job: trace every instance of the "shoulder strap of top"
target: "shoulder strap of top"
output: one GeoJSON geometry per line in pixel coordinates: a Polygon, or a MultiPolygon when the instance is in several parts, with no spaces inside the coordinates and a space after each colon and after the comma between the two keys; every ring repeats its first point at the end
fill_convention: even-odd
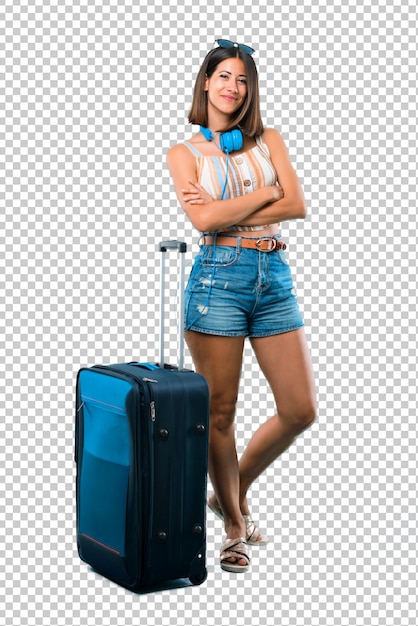
{"type": "Polygon", "coordinates": [[[256,136],[255,140],[257,145],[260,149],[268,158],[270,161],[271,157],[270,152],[268,147],[266,143],[263,141],[262,136],[256,136]]]}
{"type": "Polygon", "coordinates": [[[184,145],[196,156],[202,156],[200,152],[189,142],[184,142],[184,145]]]}

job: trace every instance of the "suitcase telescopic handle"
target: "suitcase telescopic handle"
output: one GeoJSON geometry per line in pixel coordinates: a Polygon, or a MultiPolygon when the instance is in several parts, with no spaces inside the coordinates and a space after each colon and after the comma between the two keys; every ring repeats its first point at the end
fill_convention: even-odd
{"type": "Polygon", "coordinates": [[[185,254],[187,250],[187,245],[185,242],[176,240],[160,241],[159,248],[162,253],[161,274],[161,282],[160,325],[160,337],[159,366],[163,369],[165,364],[164,355],[165,321],[165,296],[166,252],[169,250],[177,250],[180,256],[179,287],[179,325],[178,348],[178,371],[183,370],[184,364],[184,298],[185,276],[185,254]]]}
{"type": "Polygon", "coordinates": [[[187,250],[187,245],[185,242],[176,240],[171,240],[169,241],[164,241],[160,242],[159,247],[161,252],[165,252],[169,249],[174,249],[178,250],[179,253],[185,253],[187,250]]]}

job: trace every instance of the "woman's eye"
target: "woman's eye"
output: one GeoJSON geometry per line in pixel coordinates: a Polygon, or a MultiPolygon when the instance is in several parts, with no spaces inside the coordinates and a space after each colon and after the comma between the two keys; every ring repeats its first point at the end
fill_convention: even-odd
{"type": "MultiPolygon", "coordinates": [[[[247,80],[243,78],[238,78],[237,81],[240,84],[245,85],[247,84],[247,80]]],[[[225,74],[220,74],[220,78],[222,79],[229,80],[229,75],[225,74]]]]}

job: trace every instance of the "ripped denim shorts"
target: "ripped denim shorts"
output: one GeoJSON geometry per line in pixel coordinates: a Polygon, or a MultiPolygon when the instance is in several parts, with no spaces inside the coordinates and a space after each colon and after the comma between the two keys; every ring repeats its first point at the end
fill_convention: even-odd
{"type": "Polygon", "coordinates": [[[237,237],[237,247],[223,246],[203,245],[195,258],[185,293],[185,329],[216,335],[229,336],[265,337],[294,330],[304,325],[294,288],[290,267],[284,250],[277,250],[266,252],[241,247],[242,237],[237,237]]]}

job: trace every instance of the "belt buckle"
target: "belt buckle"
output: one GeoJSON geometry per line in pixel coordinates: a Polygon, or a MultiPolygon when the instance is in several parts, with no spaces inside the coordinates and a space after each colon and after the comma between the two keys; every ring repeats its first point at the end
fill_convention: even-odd
{"type": "Polygon", "coordinates": [[[255,245],[257,250],[263,252],[269,252],[274,251],[278,247],[278,243],[279,243],[277,239],[270,237],[272,238],[261,238],[257,240],[255,245]],[[261,246],[263,242],[267,242],[269,243],[269,247],[267,249],[263,249],[261,246]]]}

